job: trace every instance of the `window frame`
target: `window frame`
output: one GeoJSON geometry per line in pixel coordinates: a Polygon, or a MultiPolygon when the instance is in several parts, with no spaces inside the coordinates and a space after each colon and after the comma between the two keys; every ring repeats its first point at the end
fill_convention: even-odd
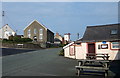
{"type": "Polygon", "coordinates": [[[120,48],[120,41],[117,41],[109,43],[111,44],[111,49],[114,50],[119,50],[120,48]],[[117,48],[113,48],[113,45],[115,46],[116,45],[119,47],[117,48]],[[118,44],[112,44],[116,42],[117,42],[118,42],[118,44]]]}
{"type": "Polygon", "coordinates": [[[112,35],[117,35],[118,34],[118,30],[116,29],[112,29],[110,33],[112,35]]]}
{"type": "Polygon", "coordinates": [[[42,40],[43,38],[43,29],[41,29],[43,28],[39,29],[39,39],[42,40]]]}
{"type": "Polygon", "coordinates": [[[108,49],[108,45],[109,44],[101,44],[101,49],[108,49]],[[107,47],[104,48],[103,46],[107,46],[107,47]]]}
{"type": "Polygon", "coordinates": [[[38,29],[34,28],[34,34],[37,34],[37,30],[38,29]]]}
{"type": "Polygon", "coordinates": [[[69,55],[71,56],[75,56],[75,47],[76,46],[72,45],[70,46],[69,47],[69,55]]]}
{"type": "Polygon", "coordinates": [[[29,39],[31,36],[31,30],[29,29],[27,33],[29,39]]]}

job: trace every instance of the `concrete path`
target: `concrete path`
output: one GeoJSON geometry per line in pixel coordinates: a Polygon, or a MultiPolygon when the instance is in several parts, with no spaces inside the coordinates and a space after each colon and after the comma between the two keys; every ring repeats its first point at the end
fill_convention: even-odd
{"type": "Polygon", "coordinates": [[[75,71],[76,73],[75,66],[76,64],[77,66],[77,61],[72,59],[65,58],[61,56],[58,56],[58,54],[61,49],[62,48],[54,48],[52,49],[47,49],[35,51],[30,51],[32,52],[18,54],[6,56],[5,55],[2,59],[3,63],[2,61],[3,68],[2,66],[3,72],[3,76],[75,76],[75,71]]]}

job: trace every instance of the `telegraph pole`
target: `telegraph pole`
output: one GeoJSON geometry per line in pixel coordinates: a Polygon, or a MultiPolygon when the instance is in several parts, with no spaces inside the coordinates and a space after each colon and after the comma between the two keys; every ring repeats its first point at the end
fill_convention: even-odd
{"type": "MultiPolygon", "coordinates": [[[[5,21],[4,17],[5,15],[4,11],[2,11],[2,26],[4,26],[5,21]]],[[[4,32],[3,34],[4,31],[2,29],[2,40],[3,38],[4,32]]]]}
{"type": "Polygon", "coordinates": [[[2,11],[2,15],[4,18],[4,11],[2,11]]]}
{"type": "Polygon", "coordinates": [[[77,39],[79,39],[79,33],[77,33],[77,39]]]}
{"type": "Polygon", "coordinates": [[[5,13],[6,12],[2,11],[2,17],[3,21],[2,19],[2,25],[6,24],[5,23],[5,13]]]}

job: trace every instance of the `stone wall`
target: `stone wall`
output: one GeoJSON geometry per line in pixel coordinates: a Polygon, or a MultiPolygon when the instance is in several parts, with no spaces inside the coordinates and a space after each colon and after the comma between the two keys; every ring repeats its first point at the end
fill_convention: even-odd
{"type": "Polygon", "coordinates": [[[15,43],[2,43],[2,47],[13,48],[22,48],[35,49],[41,49],[40,45],[38,44],[27,43],[21,44],[17,43],[19,44],[15,43]]]}

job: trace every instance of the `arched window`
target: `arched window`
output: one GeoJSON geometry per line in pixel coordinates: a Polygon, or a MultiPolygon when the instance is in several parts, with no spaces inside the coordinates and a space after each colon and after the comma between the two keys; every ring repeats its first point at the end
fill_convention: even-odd
{"type": "Polygon", "coordinates": [[[30,30],[29,28],[28,33],[28,37],[29,39],[31,35],[30,30]]]}
{"type": "Polygon", "coordinates": [[[43,39],[43,29],[40,29],[39,32],[39,39],[43,39]]]}
{"type": "Polygon", "coordinates": [[[34,34],[37,34],[37,29],[35,27],[34,32],[34,34]]]}

